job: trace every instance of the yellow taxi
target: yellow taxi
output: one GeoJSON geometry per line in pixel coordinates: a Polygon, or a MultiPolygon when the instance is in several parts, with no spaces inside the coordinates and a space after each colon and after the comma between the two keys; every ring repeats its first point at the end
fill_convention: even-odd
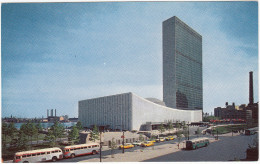
{"type": "Polygon", "coordinates": [[[143,147],[147,147],[155,145],[154,144],[154,143],[150,141],[146,141],[140,145],[143,147]]]}
{"type": "Polygon", "coordinates": [[[119,148],[122,149],[123,149],[124,146],[124,150],[125,149],[132,148],[135,146],[133,144],[129,143],[125,143],[123,147],[123,145],[120,145],[119,148]]]}
{"type": "Polygon", "coordinates": [[[164,137],[158,137],[160,138],[156,139],[156,142],[164,142],[165,141],[164,137]]]}
{"type": "Polygon", "coordinates": [[[176,138],[172,136],[168,136],[169,140],[174,140],[176,138]]]}

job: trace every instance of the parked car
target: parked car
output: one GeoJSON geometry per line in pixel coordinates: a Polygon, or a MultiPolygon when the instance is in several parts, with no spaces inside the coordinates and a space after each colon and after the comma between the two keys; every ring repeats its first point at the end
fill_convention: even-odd
{"type": "Polygon", "coordinates": [[[165,138],[163,137],[158,137],[160,138],[156,139],[156,142],[164,142],[165,140],[165,138]]]}
{"type": "Polygon", "coordinates": [[[173,136],[168,136],[169,140],[174,140],[176,138],[173,136]]]}
{"type": "Polygon", "coordinates": [[[124,150],[125,149],[132,148],[135,146],[133,144],[129,143],[125,143],[123,147],[123,145],[120,145],[119,148],[122,149],[123,149],[124,146],[124,150]]]}
{"type": "Polygon", "coordinates": [[[153,146],[154,144],[154,143],[150,141],[146,141],[140,145],[143,147],[153,146]]]}
{"type": "Polygon", "coordinates": [[[141,146],[142,142],[138,140],[138,141],[133,142],[132,144],[135,146],[141,146]]]}

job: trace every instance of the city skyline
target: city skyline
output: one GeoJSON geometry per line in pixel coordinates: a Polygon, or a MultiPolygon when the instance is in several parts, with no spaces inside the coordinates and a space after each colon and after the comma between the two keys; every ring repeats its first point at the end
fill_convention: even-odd
{"type": "Polygon", "coordinates": [[[117,93],[132,92],[144,97],[154,97],[162,100],[162,21],[175,15],[203,36],[203,111],[210,113],[218,106],[224,106],[225,102],[240,104],[248,104],[249,87],[248,78],[248,72],[254,71],[254,94],[255,102],[258,102],[258,17],[257,2],[116,2],[118,3],[109,2],[105,3],[68,3],[2,4],[2,116],[33,117],[45,116],[47,109],[57,109],[60,115],[67,114],[71,117],[77,116],[78,107],[77,102],[84,99],[112,95],[117,93]]]}

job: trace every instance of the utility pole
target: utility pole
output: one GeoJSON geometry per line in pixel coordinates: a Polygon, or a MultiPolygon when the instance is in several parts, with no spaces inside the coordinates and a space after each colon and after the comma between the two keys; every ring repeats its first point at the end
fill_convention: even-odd
{"type": "Polygon", "coordinates": [[[189,139],[189,121],[188,123],[188,141],[189,139]]]}
{"type": "Polygon", "coordinates": [[[123,140],[123,146],[122,153],[124,153],[124,140],[125,136],[124,135],[124,130],[123,133],[123,138],[122,136],[123,140]]]}
{"type": "Polygon", "coordinates": [[[102,134],[101,136],[102,132],[100,130],[100,162],[102,162],[102,145],[101,138],[102,134]]]}

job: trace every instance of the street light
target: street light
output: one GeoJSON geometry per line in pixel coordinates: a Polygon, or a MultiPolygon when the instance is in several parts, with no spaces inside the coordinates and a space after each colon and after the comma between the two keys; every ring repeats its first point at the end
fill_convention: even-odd
{"type": "Polygon", "coordinates": [[[189,139],[189,121],[188,123],[188,141],[189,139]]]}
{"type": "Polygon", "coordinates": [[[124,138],[125,138],[124,134],[125,130],[123,130],[123,136],[121,136],[123,139],[123,143],[122,141],[123,146],[122,153],[124,153],[124,138]]]}

